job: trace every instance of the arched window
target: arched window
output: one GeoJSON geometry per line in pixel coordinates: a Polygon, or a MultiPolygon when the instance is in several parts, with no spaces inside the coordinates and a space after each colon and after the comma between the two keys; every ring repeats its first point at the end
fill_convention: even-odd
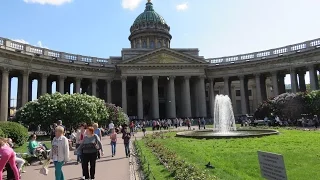
{"type": "Polygon", "coordinates": [[[138,40],[136,43],[136,48],[140,48],[140,44],[138,40]]]}
{"type": "Polygon", "coordinates": [[[154,41],[152,39],[150,43],[150,48],[154,48],[154,41]]]}
{"type": "Polygon", "coordinates": [[[146,41],[143,41],[142,48],[147,48],[147,44],[146,41]]]}
{"type": "Polygon", "coordinates": [[[160,48],[162,45],[160,38],[158,41],[157,47],[160,48]]]}

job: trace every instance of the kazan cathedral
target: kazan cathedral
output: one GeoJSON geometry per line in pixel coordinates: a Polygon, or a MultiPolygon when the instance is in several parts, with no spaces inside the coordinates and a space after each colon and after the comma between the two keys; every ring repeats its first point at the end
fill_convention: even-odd
{"type": "Polygon", "coordinates": [[[16,107],[20,107],[32,99],[32,91],[36,91],[39,96],[46,93],[52,93],[53,84],[60,93],[70,93],[70,85],[73,84],[73,92],[90,94],[122,107],[125,112],[136,119],[180,118],[193,117],[213,117],[215,95],[220,94],[228,95],[231,99],[235,115],[252,114],[257,107],[262,101],[288,91],[293,92],[306,91],[305,74],[309,72],[311,89],[319,89],[317,74],[319,70],[320,48],[320,39],[313,40],[263,51],[225,57],[213,58],[205,58],[199,55],[199,50],[194,48],[171,48],[170,44],[172,39],[170,32],[170,27],[162,17],[155,11],[152,1],[148,0],[144,11],[135,20],[130,28],[131,33],[129,37],[131,48],[122,49],[121,56],[114,56],[107,58],[103,58],[67,53],[16,42],[6,38],[0,38],[0,66],[2,70],[1,79],[1,105],[0,118],[7,119],[10,106],[10,99],[11,79],[15,76],[18,80],[16,107]],[[291,87],[285,87],[284,78],[288,73],[291,78],[291,87]],[[38,88],[32,89],[32,80],[37,80],[38,88]]]}

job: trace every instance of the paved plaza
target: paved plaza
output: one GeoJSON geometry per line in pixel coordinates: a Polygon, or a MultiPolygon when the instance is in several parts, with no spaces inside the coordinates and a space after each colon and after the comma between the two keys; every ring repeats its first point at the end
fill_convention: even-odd
{"type": "MultiPolygon", "coordinates": [[[[111,158],[111,149],[109,136],[102,137],[102,142],[104,149],[105,154],[101,159],[97,160],[96,171],[96,180],[104,180],[108,179],[113,180],[130,180],[130,175],[129,158],[126,158],[124,148],[123,141],[121,138],[121,134],[118,135],[117,149],[116,156],[111,158]]],[[[40,175],[39,171],[42,166],[40,165],[35,165],[27,166],[25,169],[27,172],[21,175],[23,180],[43,180],[45,179],[52,180],[55,178],[54,173],[54,169],[53,164],[51,164],[49,170],[48,176],[40,175]]],[[[72,150],[70,153],[70,161],[63,167],[63,171],[65,176],[65,180],[77,180],[81,178],[82,174],[81,164],[75,165],[76,160],[76,156],[74,155],[72,150]]]]}

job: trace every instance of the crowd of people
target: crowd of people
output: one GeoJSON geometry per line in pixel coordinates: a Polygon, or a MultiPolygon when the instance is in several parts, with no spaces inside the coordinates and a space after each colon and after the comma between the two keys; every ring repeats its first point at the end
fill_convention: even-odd
{"type": "MultiPolygon", "coordinates": [[[[65,178],[62,168],[65,163],[69,162],[70,152],[72,144],[70,139],[66,137],[74,136],[75,140],[75,146],[74,155],[76,155],[76,165],[81,164],[82,172],[82,179],[87,180],[94,180],[95,178],[96,161],[104,155],[104,150],[101,142],[102,138],[105,134],[109,135],[111,147],[112,157],[116,156],[116,146],[118,137],[118,133],[122,133],[122,137],[127,158],[130,157],[130,141],[132,133],[126,129],[132,124],[126,125],[122,125],[117,134],[116,128],[112,122],[109,125],[107,132],[100,128],[96,122],[90,126],[85,123],[79,124],[78,129],[70,135],[67,135],[66,127],[62,125],[62,121],[60,120],[53,125],[53,129],[50,135],[51,137],[51,150],[44,144],[37,141],[37,137],[35,134],[31,135],[28,145],[28,154],[37,157],[41,157],[48,162],[53,162],[55,172],[55,180],[64,180],[65,178]]],[[[26,163],[25,160],[17,156],[13,149],[13,141],[9,138],[0,138],[0,180],[3,176],[2,172],[5,168],[8,171],[7,176],[11,176],[16,180],[21,180],[21,173],[25,172],[22,167],[26,163]],[[9,171],[13,173],[10,175],[9,171]]]]}

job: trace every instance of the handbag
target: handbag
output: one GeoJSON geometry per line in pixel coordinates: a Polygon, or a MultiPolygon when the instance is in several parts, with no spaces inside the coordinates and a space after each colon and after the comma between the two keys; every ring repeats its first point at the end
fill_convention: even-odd
{"type": "Polygon", "coordinates": [[[39,173],[46,176],[48,175],[49,171],[48,167],[50,163],[50,160],[47,160],[44,164],[42,168],[41,168],[39,173]]]}
{"type": "Polygon", "coordinates": [[[99,142],[98,137],[97,135],[93,135],[95,136],[95,148],[98,150],[100,150],[100,146],[98,144],[98,140],[99,142]]]}

